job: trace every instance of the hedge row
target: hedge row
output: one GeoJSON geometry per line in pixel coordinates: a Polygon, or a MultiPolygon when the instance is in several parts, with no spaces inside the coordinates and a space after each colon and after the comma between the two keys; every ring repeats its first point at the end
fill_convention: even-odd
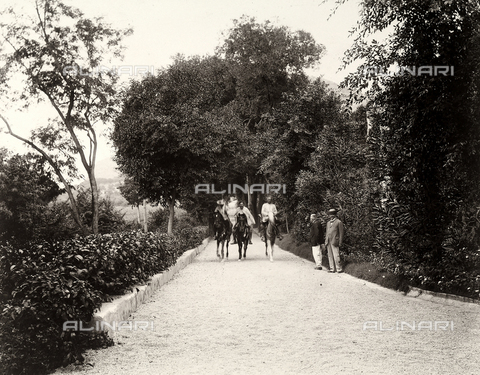
{"type": "Polygon", "coordinates": [[[82,353],[85,349],[111,345],[111,341],[105,333],[62,332],[63,323],[68,320],[89,322],[97,309],[114,294],[122,294],[133,286],[144,283],[153,275],[169,268],[184,251],[199,245],[205,236],[205,229],[186,228],[172,236],[137,231],[84,237],[63,241],[35,243],[21,248],[15,248],[9,245],[0,245],[0,294],[2,305],[0,320],[0,345],[2,349],[0,360],[0,374],[41,374],[71,362],[83,360],[82,353]]]}

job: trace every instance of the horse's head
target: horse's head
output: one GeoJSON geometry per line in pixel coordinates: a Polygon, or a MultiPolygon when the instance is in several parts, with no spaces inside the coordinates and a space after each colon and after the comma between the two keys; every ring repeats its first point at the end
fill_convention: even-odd
{"type": "Polygon", "coordinates": [[[240,222],[246,223],[247,222],[247,218],[245,213],[240,213],[238,216],[237,220],[240,222]]]}
{"type": "Polygon", "coordinates": [[[223,226],[223,222],[224,220],[222,215],[217,211],[214,214],[214,226],[217,227],[223,226]]]}
{"type": "Polygon", "coordinates": [[[271,224],[275,224],[275,217],[273,213],[271,212],[269,212],[268,217],[268,219],[271,224]]]}
{"type": "Polygon", "coordinates": [[[247,225],[247,217],[245,213],[240,213],[237,217],[237,222],[240,228],[244,229],[247,225]]]}

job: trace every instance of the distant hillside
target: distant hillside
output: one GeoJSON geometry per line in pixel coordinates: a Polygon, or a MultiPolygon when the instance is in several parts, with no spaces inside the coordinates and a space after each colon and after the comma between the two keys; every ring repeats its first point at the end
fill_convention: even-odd
{"type": "Polygon", "coordinates": [[[338,84],[332,81],[327,80],[323,80],[331,89],[339,93],[342,97],[343,98],[348,98],[350,92],[348,89],[344,88],[340,89],[338,84]]]}
{"type": "MultiPolygon", "coordinates": [[[[332,81],[327,80],[323,80],[330,88],[340,94],[341,99],[345,101],[349,98],[350,94],[350,90],[346,88],[339,88],[339,84],[336,83],[332,81]]],[[[352,105],[352,110],[354,111],[361,105],[365,105],[364,103],[358,104],[359,103],[355,103],[353,104],[352,105]]]]}
{"type": "MultiPolygon", "coordinates": [[[[123,184],[124,179],[121,174],[117,169],[117,166],[114,160],[110,158],[106,158],[96,162],[96,170],[95,174],[100,196],[101,197],[109,197],[112,202],[115,206],[128,206],[128,202],[121,195],[118,187],[123,184]]],[[[90,185],[88,179],[76,185],[75,188],[74,195],[80,189],[89,189],[90,185]]],[[[63,194],[58,199],[63,201],[68,199],[67,194],[63,194]]]]}
{"type": "Polygon", "coordinates": [[[107,179],[117,179],[121,177],[121,173],[117,170],[117,165],[113,159],[111,158],[106,158],[96,162],[96,176],[100,178],[107,179]]]}

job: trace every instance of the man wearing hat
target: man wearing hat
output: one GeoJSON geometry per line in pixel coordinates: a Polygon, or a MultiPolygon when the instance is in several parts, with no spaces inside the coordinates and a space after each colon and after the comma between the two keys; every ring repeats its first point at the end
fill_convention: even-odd
{"type": "Polygon", "coordinates": [[[324,233],[321,222],[316,214],[311,214],[310,217],[311,226],[310,229],[310,242],[312,249],[312,254],[316,265],[315,268],[317,270],[322,270],[322,251],[325,245],[324,233]]]}
{"type": "Polygon", "coordinates": [[[330,268],[329,272],[335,272],[335,268],[338,273],[343,272],[340,262],[339,250],[341,246],[343,241],[344,227],[342,222],[338,219],[337,214],[337,210],[331,209],[327,212],[329,216],[329,219],[326,225],[326,229],[325,244],[327,248],[330,268]]]}
{"type": "Polygon", "coordinates": [[[214,212],[219,212],[222,216],[225,219],[223,220],[228,220],[228,217],[226,211],[225,213],[225,208],[223,199],[217,201],[217,206],[214,212]]]}

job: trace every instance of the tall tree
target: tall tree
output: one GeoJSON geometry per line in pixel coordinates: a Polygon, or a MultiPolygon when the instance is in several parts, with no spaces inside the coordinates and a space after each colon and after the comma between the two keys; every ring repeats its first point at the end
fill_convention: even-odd
{"type": "Polygon", "coordinates": [[[112,137],[116,150],[116,159],[121,171],[135,180],[139,185],[143,196],[170,209],[168,232],[172,232],[174,208],[176,201],[181,202],[184,197],[194,193],[196,184],[208,183],[215,178],[221,158],[232,154],[231,149],[234,145],[237,116],[229,108],[228,104],[230,100],[229,83],[223,62],[215,57],[203,58],[195,57],[188,59],[178,55],[173,64],[156,75],[145,78],[142,82],[132,82],[124,97],[122,113],[116,118],[112,137]]]}
{"type": "Polygon", "coordinates": [[[437,264],[442,261],[446,250],[452,245],[458,251],[479,249],[480,226],[471,208],[480,205],[480,163],[480,131],[478,117],[480,113],[479,47],[480,1],[433,0],[425,1],[392,1],[367,1],[362,4],[361,18],[354,45],[346,54],[345,63],[363,59],[358,72],[347,77],[346,84],[357,90],[367,88],[366,95],[373,110],[371,135],[377,180],[385,185],[383,205],[379,207],[379,215],[377,221],[380,225],[377,238],[379,246],[385,247],[407,262],[428,265],[437,264]],[[371,34],[389,28],[392,32],[384,44],[371,39],[371,34]],[[393,70],[394,74],[384,73],[393,70]]]}
{"type": "Polygon", "coordinates": [[[87,233],[87,228],[83,225],[69,181],[70,174],[75,173],[74,156],[79,157],[90,182],[92,198],[92,232],[98,233],[99,205],[97,185],[95,175],[95,164],[98,144],[96,131],[94,125],[98,122],[104,123],[110,120],[116,106],[115,86],[118,79],[116,72],[101,65],[109,57],[119,57],[122,49],[120,43],[123,37],[131,32],[130,30],[116,30],[104,23],[100,18],[92,19],[86,18],[80,10],[66,5],[59,0],[37,0],[35,4],[33,16],[26,14],[19,14],[12,8],[3,11],[0,26],[3,36],[3,40],[0,48],[5,57],[5,64],[2,68],[0,76],[0,89],[3,97],[14,102],[22,102],[26,107],[36,101],[47,101],[55,110],[58,117],[42,128],[37,130],[32,138],[20,135],[0,111],[0,116],[7,128],[9,134],[27,144],[38,152],[47,160],[68,193],[75,222],[87,233]],[[23,80],[23,86],[20,92],[11,89],[9,82],[15,79],[23,80]],[[59,150],[65,157],[59,157],[59,150]]]}
{"type": "MultiPolygon", "coordinates": [[[[310,34],[301,30],[292,32],[288,27],[275,25],[268,21],[260,23],[253,18],[244,15],[241,19],[235,20],[232,28],[225,32],[224,43],[217,48],[217,55],[225,59],[235,83],[235,99],[233,104],[247,130],[244,140],[237,152],[236,163],[229,168],[231,172],[230,180],[240,181],[252,183],[261,183],[266,181],[260,170],[263,159],[273,152],[265,147],[272,135],[265,132],[267,128],[262,124],[264,117],[283,101],[286,95],[294,95],[305,88],[309,81],[304,69],[314,66],[318,63],[324,51],[324,47],[316,42],[310,34]]],[[[253,202],[248,202],[251,207],[253,202]]]]}

